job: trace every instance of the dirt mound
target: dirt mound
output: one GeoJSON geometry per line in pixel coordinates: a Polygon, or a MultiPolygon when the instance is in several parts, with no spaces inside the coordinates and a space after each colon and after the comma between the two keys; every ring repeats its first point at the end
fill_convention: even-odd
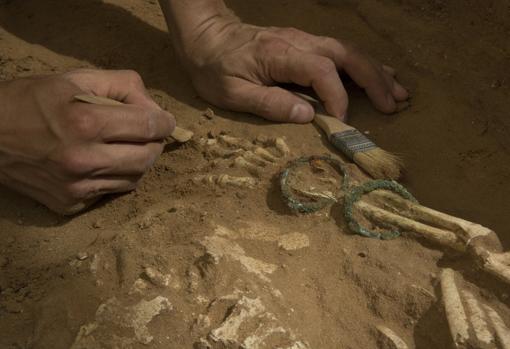
{"type": "MultiPolygon", "coordinates": [[[[467,259],[406,235],[387,242],[350,234],[337,203],[314,214],[297,215],[289,209],[282,198],[277,177],[287,162],[301,156],[334,152],[313,125],[274,125],[253,117],[214,109],[214,116],[202,114],[208,106],[195,95],[170,46],[162,16],[156,1],[115,0],[45,1],[0,1],[0,79],[86,67],[131,68],[140,72],[156,102],[175,114],[179,124],[197,133],[193,143],[169,146],[136,192],[104,200],[92,210],[71,219],[55,216],[40,205],[0,187],[0,348],[106,348],[110,347],[199,348],[383,348],[380,326],[390,329],[413,348],[448,348],[452,344],[441,300],[438,278],[441,268],[450,267],[462,273],[473,294],[491,304],[510,325],[508,291],[501,284],[479,272],[467,259]],[[251,167],[239,159],[239,150],[266,155],[266,160],[251,167]]],[[[386,63],[398,67],[400,79],[413,91],[411,107],[395,116],[383,116],[373,110],[363,93],[351,86],[350,121],[383,148],[401,154],[408,167],[404,185],[425,205],[483,224],[495,230],[508,251],[510,236],[507,230],[510,189],[510,153],[508,112],[510,97],[510,46],[507,2],[445,1],[277,1],[229,1],[242,18],[255,24],[293,26],[319,34],[350,39],[386,63]]],[[[324,184],[325,191],[336,187],[324,184]]]]}

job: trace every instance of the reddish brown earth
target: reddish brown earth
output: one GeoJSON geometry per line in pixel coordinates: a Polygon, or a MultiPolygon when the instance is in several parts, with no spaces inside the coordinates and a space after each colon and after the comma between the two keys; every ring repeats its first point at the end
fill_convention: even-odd
{"type": "MultiPolygon", "coordinates": [[[[90,211],[73,218],[58,217],[35,202],[0,187],[0,348],[69,348],[74,341],[76,347],[145,347],[136,332],[95,311],[106,302],[105,314],[140,302],[163,297],[171,304],[147,324],[153,348],[189,348],[235,312],[240,295],[259,300],[287,331],[279,346],[293,335],[311,348],[378,348],[375,325],[385,324],[415,348],[448,348],[451,344],[436,277],[441,267],[451,267],[463,273],[466,283],[478,286],[477,295],[493,305],[510,325],[508,289],[475,269],[469,260],[408,236],[389,241],[372,240],[349,234],[337,205],[313,215],[297,216],[282,202],[276,178],[285,162],[294,157],[332,152],[312,125],[284,125],[267,123],[255,117],[214,109],[216,115],[210,120],[201,114],[209,105],[196,96],[170,45],[160,10],[155,0],[0,1],[0,79],[65,71],[80,67],[135,69],[141,74],[156,101],[175,114],[180,125],[196,131],[195,142],[181,146],[170,145],[136,192],[105,200],[90,211]],[[243,170],[235,169],[206,154],[198,139],[223,132],[252,141],[259,137],[285,137],[293,154],[264,170],[257,189],[222,188],[193,183],[192,178],[203,173],[249,175],[243,170]],[[170,286],[147,284],[147,288],[133,293],[133,285],[148,266],[170,275],[170,286]],[[95,322],[94,344],[76,340],[81,326],[95,322]],[[281,236],[300,239],[296,250],[282,243],[281,236]],[[219,245],[239,251],[225,254],[219,245]],[[225,301],[221,298],[235,292],[237,296],[225,301]],[[209,314],[206,324],[200,314],[209,314]]],[[[313,33],[351,40],[384,63],[397,67],[399,79],[412,91],[411,108],[389,117],[375,111],[363,93],[351,86],[350,122],[385,149],[401,154],[408,168],[403,183],[423,204],[490,227],[498,234],[506,250],[510,248],[509,216],[510,208],[510,39],[510,4],[503,0],[481,2],[472,0],[342,1],[237,1],[228,2],[245,21],[261,25],[293,26],[313,33]]]]}

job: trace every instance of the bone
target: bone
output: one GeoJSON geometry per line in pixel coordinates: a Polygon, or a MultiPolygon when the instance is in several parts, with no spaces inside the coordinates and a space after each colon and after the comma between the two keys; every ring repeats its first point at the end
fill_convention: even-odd
{"type": "Polygon", "coordinates": [[[408,345],[397,335],[389,328],[381,325],[376,327],[380,334],[382,342],[383,342],[383,348],[394,349],[408,349],[408,345]]]}
{"type": "Polygon", "coordinates": [[[280,153],[282,157],[285,157],[289,155],[290,154],[290,150],[284,139],[280,137],[278,137],[274,139],[274,144],[277,149],[280,153]]]}
{"type": "Polygon", "coordinates": [[[482,306],[486,313],[494,329],[499,343],[502,349],[510,349],[510,329],[506,326],[504,322],[498,313],[494,309],[484,303],[482,306]]]}
{"type": "Polygon", "coordinates": [[[219,175],[204,175],[196,176],[192,181],[197,184],[199,183],[206,184],[215,184],[221,186],[221,187],[232,186],[243,188],[250,188],[250,189],[255,187],[257,183],[256,179],[249,177],[238,177],[232,176],[225,174],[219,175]]]}
{"type": "Polygon", "coordinates": [[[159,287],[168,287],[172,276],[163,274],[157,270],[151,267],[147,267],[144,269],[144,273],[150,281],[153,284],[159,287]]]}
{"type": "Polygon", "coordinates": [[[274,163],[276,163],[278,160],[275,156],[265,149],[260,147],[256,147],[254,151],[253,151],[256,155],[265,160],[274,163]]]}
{"type": "Polygon", "coordinates": [[[268,163],[269,162],[265,160],[251,151],[246,151],[243,155],[243,156],[247,161],[252,163],[256,165],[261,167],[265,167],[268,163]]]}
{"type": "Polygon", "coordinates": [[[207,149],[207,152],[213,156],[216,157],[224,158],[228,158],[238,154],[245,152],[241,149],[234,149],[236,150],[222,148],[216,145],[213,145],[207,149]]]}
{"type": "Polygon", "coordinates": [[[446,314],[450,330],[454,343],[457,348],[461,348],[466,345],[469,339],[469,325],[466,313],[465,313],[457,286],[455,282],[455,274],[453,270],[447,268],[442,271],[440,279],[441,281],[441,287],[446,314]]]}
{"type": "Polygon", "coordinates": [[[234,165],[239,168],[246,169],[249,173],[253,175],[253,176],[260,177],[260,167],[246,160],[244,157],[240,156],[241,157],[237,157],[234,161],[234,165]]]}
{"type": "Polygon", "coordinates": [[[251,150],[255,148],[255,145],[248,141],[244,139],[230,136],[226,135],[221,135],[218,137],[220,142],[225,145],[240,148],[246,150],[251,150]]]}
{"type": "Polygon", "coordinates": [[[399,215],[385,210],[364,201],[358,201],[355,206],[367,217],[375,222],[383,225],[392,224],[406,231],[417,233],[428,239],[440,244],[441,245],[450,247],[461,252],[465,252],[465,246],[457,237],[453,232],[446,230],[429,226],[427,225],[399,215]]]}
{"type": "Polygon", "coordinates": [[[425,238],[441,245],[449,247],[464,253],[469,252],[481,266],[483,270],[504,282],[510,284],[510,252],[502,253],[492,252],[501,250],[501,245],[497,236],[492,230],[482,226],[426,207],[402,198],[396,194],[385,191],[377,191],[369,194],[371,198],[384,209],[366,201],[357,201],[356,206],[365,216],[381,226],[391,224],[405,231],[417,233],[425,238]]]}
{"type": "Polygon", "coordinates": [[[481,265],[483,270],[503,281],[510,284],[510,252],[500,253],[494,253],[481,248],[474,251],[481,261],[481,265]]]}
{"type": "Polygon", "coordinates": [[[462,295],[465,302],[469,311],[469,318],[471,326],[474,330],[475,336],[479,343],[482,343],[483,347],[488,347],[495,342],[495,338],[489,328],[487,321],[487,317],[481,305],[475,297],[470,291],[466,290],[462,290],[462,295]]]}
{"type": "Polygon", "coordinates": [[[478,237],[487,236],[493,233],[493,231],[478,224],[437,211],[405,199],[398,195],[392,192],[379,190],[371,193],[371,197],[382,203],[384,207],[410,219],[422,222],[426,224],[445,229],[453,232],[467,244],[473,239],[478,237]]]}

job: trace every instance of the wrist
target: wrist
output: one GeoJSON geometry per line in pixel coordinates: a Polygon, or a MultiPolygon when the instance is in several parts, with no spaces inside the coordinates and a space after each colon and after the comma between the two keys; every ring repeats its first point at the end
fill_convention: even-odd
{"type": "Polygon", "coordinates": [[[172,0],[160,0],[160,4],[165,16],[174,48],[182,61],[187,65],[196,59],[200,59],[196,55],[197,48],[201,46],[209,46],[220,40],[224,33],[226,28],[241,23],[237,16],[226,6],[222,0],[196,0],[192,1],[172,0]]]}

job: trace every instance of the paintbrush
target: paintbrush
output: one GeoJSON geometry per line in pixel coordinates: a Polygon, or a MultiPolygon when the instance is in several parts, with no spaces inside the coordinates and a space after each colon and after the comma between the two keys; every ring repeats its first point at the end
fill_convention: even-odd
{"type": "Polygon", "coordinates": [[[401,176],[403,169],[403,162],[399,157],[380,148],[370,140],[362,133],[353,127],[346,124],[334,117],[326,115],[323,106],[315,99],[307,95],[296,93],[298,96],[303,98],[312,104],[316,110],[314,121],[326,134],[331,144],[346,156],[352,160],[371,176],[377,179],[389,179],[396,180],[401,176]]]}
{"type": "MultiPolygon", "coordinates": [[[[79,101],[91,104],[100,105],[106,105],[113,106],[126,105],[119,101],[105,97],[90,95],[82,94],[84,95],[75,95],[74,98],[79,101]]],[[[184,143],[190,140],[193,136],[193,132],[176,126],[174,130],[170,136],[176,141],[180,143],[184,143]]]]}

